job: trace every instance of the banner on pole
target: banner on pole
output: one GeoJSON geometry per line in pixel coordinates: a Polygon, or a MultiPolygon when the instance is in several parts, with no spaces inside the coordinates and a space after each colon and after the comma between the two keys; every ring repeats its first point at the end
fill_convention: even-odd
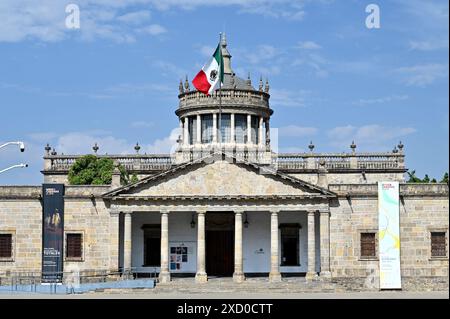
{"type": "Polygon", "coordinates": [[[55,283],[62,282],[63,260],[63,250],[64,218],[64,184],[43,184],[43,226],[42,230],[43,234],[42,239],[42,283],[55,283]]]}
{"type": "Polygon", "coordinates": [[[380,275],[380,289],[401,289],[400,251],[400,237],[399,204],[399,182],[378,182],[378,202],[379,224],[379,253],[380,275]]]}

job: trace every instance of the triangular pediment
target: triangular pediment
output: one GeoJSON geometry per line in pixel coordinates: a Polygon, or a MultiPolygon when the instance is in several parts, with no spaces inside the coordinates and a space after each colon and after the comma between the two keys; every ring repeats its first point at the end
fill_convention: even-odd
{"type": "Polygon", "coordinates": [[[335,195],[327,190],[292,177],[271,171],[261,166],[244,162],[239,162],[232,158],[216,158],[208,157],[197,161],[175,167],[155,176],[148,177],[134,184],[123,187],[108,193],[104,197],[172,197],[234,197],[251,196],[264,197],[268,196],[323,197],[329,197],[335,195]]]}

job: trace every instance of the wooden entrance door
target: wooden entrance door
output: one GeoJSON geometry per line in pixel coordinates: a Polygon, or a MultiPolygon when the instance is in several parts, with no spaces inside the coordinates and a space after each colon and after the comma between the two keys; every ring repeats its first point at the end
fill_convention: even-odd
{"type": "Polygon", "coordinates": [[[208,275],[215,276],[232,276],[234,269],[234,232],[229,230],[212,230],[206,232],[206,270],[208,275]]]}

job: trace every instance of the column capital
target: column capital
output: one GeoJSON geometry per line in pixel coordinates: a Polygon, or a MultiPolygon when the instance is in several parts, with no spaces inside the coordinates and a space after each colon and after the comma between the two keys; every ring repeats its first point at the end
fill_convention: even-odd
{"type": "Polygon", "coordinates": [[[110,212],[109,212],[111,217],[115,217],[119,216],[120,212],[121,211],[115,210],[110,210],[110,212]]]}
{"type": "Polygon", "coordinates": [[[276,214],[280,213],[280,209],[274,209],[276,208],[272,209],[269,210],[271,214],[276,214]]]}
{"type": "Polygon", "coordinates": [[[198,215],[205,215],[207,211],[206,209],[199,209],[201,210],[197,210],[196,213],[198,215]]]}
{"type": "Polygon", "coordinates": [[[169,212],[167,209],[164,209],[160,210],[160,212],[162,215],[166,215],[170,213],[169,212]]]}
{"type": "Polygon", "coordinates": [[[242,208],[237,208],[239,209],[235,209],[232,211],[236,214],[241,214],[245,213],[245,210],[242,208]]]}
{"type": "Polygon", "coordinates": [[[311,210],[307,210],[307,214],[310,215],[315,215],[316,212],[320,212],[318,210],[314,209],[309,209],[311,210]]]}
{"type": "Polygon", "coordinates": [[[132,212],[128,211],[126,211],[122,213],[126,216],[130,216],[131,218],[132,212]]]}
{"type": "Polygon", "coordinates": [[[328,210],[319,210],[319,212],[321,216],[324,215],[330,215],[330,211],[328,210]]]}

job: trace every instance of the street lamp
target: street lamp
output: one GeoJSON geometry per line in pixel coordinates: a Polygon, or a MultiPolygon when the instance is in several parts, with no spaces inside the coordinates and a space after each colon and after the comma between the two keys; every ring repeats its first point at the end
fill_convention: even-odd
{"type": "Polygon", "coordinates": [[[25,164],[21,163],[23,164],[14,165],[8,168],[1,170],[0,169],[0,174],[12,169],[17,168],[24,168],[28,167],[28,164],[25,164]]]}
{"type": "Polygon", "coordinates": [[[0,145],[0,149],[10,145],[18,145],[20,149],[21,152],[24,152],[25,151],[25,147],[24,142],[20,141],[16,141],[18,142],[8,142],[2,145],[0,145]]]}

